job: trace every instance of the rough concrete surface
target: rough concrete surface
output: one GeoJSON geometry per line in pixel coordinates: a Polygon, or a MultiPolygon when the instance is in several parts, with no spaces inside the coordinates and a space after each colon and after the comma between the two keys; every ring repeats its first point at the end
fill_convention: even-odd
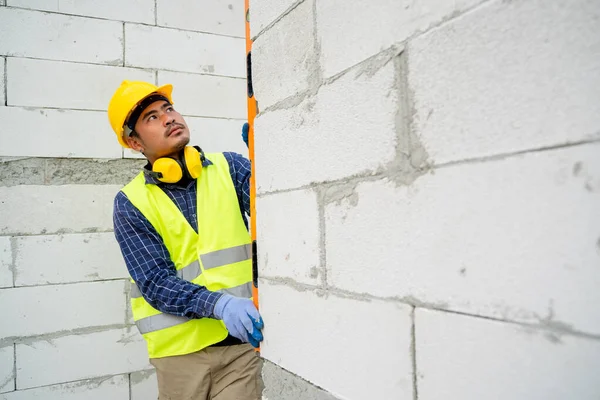
{"type": "Polygon", "coordinates": [[[269,361],[265,360],[263,364],[262,374],[265,387],[263,394],[263,400],[339,400],[339,399],[312,384],[269,361]]]}
{"type": "Polygon", "coordinates": [[[76,159],[30,158],[0,161],[0,186],[37,185],[96,184],[100,185],[125,184],[138,174],[146,162],[145,160],[117,159],[118,160],[76,159]]]}

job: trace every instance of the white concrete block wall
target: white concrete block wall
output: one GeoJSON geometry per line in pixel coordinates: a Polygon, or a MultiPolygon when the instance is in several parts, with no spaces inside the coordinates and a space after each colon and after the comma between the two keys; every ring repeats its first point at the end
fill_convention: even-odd
{"type": "Polygon", "coordinates": [[[0,166],[0,317],[4,322],[0,326],[0,398],[8,400],[43,399],[149,399],[157,397],[156,377],[148,361],[145,343],[132,323],[127,301],[128,275],[112,230],[112,208],[115,194],[144,163],[122,159],[131,155],[120,148],[108,123],[106,109],[112,93],[124,79],[174,84],[175,106],[185,115],[192,130],[193,143],[209,151],[233,151],[247,155],[247,149],[241,138],[241,128],[246,118],[246,94],[243,2],[234,1],[199,7],[192,1],[174,6],[170,2],[147,0],[70,1],[2,0],[0,6],[0,166]]]}
{"type": "Polygon", "coordinates": [[[208,3],[204,3],[193,0],[180,0],[175,5],[172,1],[166,0],[156,0],[157,7],[158,25],[167,27],[218,34],[242,38],[245,36],[245,25],[244,0],[237,0],[214,2],[207,8],[208,3]]]}
{"type": "Polygon", "coordinates": [[[12,252],[11,245],[12,247],[11,241],[9,237],[0,237],[0,288],[13,287],[13,272],[11,269],[13,266],[12,252]]]}
{"type": "Polygon", "coordinates": [[[126,46],[125,51],[125,66],[160,69],[197,73],[203,73],[237,77],[242,77],[246,75],[245,60],[245,44],[243,39],[174,29],[127,23],[125,27],[126,46]],[[156,49],[156,53],[148,50],[149,46],[156,49]],[[172,45],[177,42],[177,46],[172,45]]]}
{"type": "Polygon", "coordinates": [[[552,146],[600,138],[600,93],[590,82],[600,82],[600,59],[595,51],[600,45],[598,22],[598,3],[594,1],[578,1],[577,6],[562,1],[551,7],[545,7],[541,1],[527,1],[508,4],[493,2],[478,9],[412,41],[409,50],[409,81],[411,89],[415,94],[415,125],[431,157],[438,163],[519,151],[531,148],[552,146]],[[474,110],[472,104],[479,104],[474,110]]]}
{"type": "Polygon", "coordinates": [[[261,312],[269,317],[270,324],[265,326],[265,341],[261,351],[262,356],[299,375],[318,386],[326,389],[339,398],[376,399],[391,398],[411,399],[413,390],[410,352],[411,342],[412,310],[410,306],[380,301],[365,301],[322,294],[317,291],[307,290],[299,291],[295,288],[263,280],[260,284],[261,295],[266,299],[261,306],[261,312]],[[311,321],[307,325],[301,321],[311,321]],[[378,376],[370,376],[376,371],[378,376]]]}
{"type": "Polygon", "coordinates": [[[529,399],[598,398],[596,378],[600,336],[597,287],[600,282],[600,132],[598,87],[600,83],[600,4],[594,0],[560,1],[550,7],[542,0],[516,2],[481,0],[404,2],[380,0],[374,2],[301,0],[286,2],[262,2],[252,8],[254,87],[261,111],[256,121],[257,209],[261,312],[266,324],[262,353],[267,359],[342,399],[388,398],[427,399],[452,398],[529,399]],[[383,388],[395,379],[398,386],[383,388]]]}
{"type": "Polygon", "coordinates": [[[600,398],[600,387],[597,383],[597,372],[600,367],[600,348],[597,341],[579,337],[555,335],[536,329],[530,329],[517,325],[428,310],[418,310],[416,314],[417,359],[419,387],[419,399],[430,400],[453,397],[468,400],[483,399],[508,399],[555,400],[571,399],[592,400],[600,398]],[[479,372],[473,377],[473,371],[479,372]]]}
{"type": "Polygon", "coordinates": [[[130,374],[131,388],[131,400],[139,400],[154,399],[158,398],[158,390],[156,373],[153,371],[141,371],[130,374]]]}
{"type": "Polygon", "coordinates": [[[27,400],[34,399],[57,400],[77,400],[81,399],[92,400],[103,400],[108,398],[116,400],[129,400],[129,382],[128,377],[124,375],[107,378],[102,378],[94,380],[85,380],[73,383],[67,383],[17,391],[4,394],[3,400],[27,400]]]}
{"type": "Polygon", "coordinates": [[[9,346],[3,347],[0,348],[0,393],[10,392],[15,390],[15,386],[14,369],[15,364],[14,353],[15,353],[14,344],[9,346]]]}
{"type": "Polygon", "coordinates": [[[51,341],[38,341],[28,344],[19,344],[16,348],[17,370],[17,388],[28,388],[48,385],[54,382],[69,382],[97,377],[138,371],[151,368],[147,358],[145,341],[134,327],[84,334],[66,335],[51,341]],[[55,368],[61,360],[70,360],[69,364],[61,362],[60,368],[55,368]],[[91,347],[90,343],[98,344],[91,347]]]}

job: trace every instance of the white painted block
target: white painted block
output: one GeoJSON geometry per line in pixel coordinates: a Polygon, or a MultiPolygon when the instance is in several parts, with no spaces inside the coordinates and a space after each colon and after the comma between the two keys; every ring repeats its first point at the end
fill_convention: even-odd
{"type": "Polygon", "coordinates": [[[25,390],[21,390],[11,393],[5,394],[4,400],[81,400],[104,400],[108,399],[115,400],[129,400],[129,382],[126,376],[120,375],[118,376],[60,384],[25,390]]]}
{"type": "Polygon", "coordinates": [[[226,35],[240,37],[245,37],[245,13],[243,0],[237,0],[213,2],[200,2],[193,0],[179,0],[175,7],[170,0],[157,0],[157,11],[158,25],[168,27],[226,35]]]}
{"type": "Polygon", "coordinates": [[[153,370],[151,371],[145,371],[135,372],[130,375],[131,385],[131,400],[143,400],[158,399],[158,384],[156,374],[153,370]]]}
{"type": "Polygon", "coordinates": [[[309,284],[317,284],[321,282],[320,269],[320,238],[319,215],[316,193],[312,190],[308,189],[270,195],[257,198],[257,221],[259,276],[278,277],[286,277],[298,282],[309,284]]]}
{"type": "Polygon", "coordinates": [[[186,120],[191,133],[190,145],[199,145],[205,152],[235,152],[241,154],[248,159],[248,149],[242,138],[242,126],[245,121],[240,120],[205,118],[187,117],[186,120]]]}
{"type": "Polygon", "coordinates": [[[16,243],[15,254],[16,286],[24,286],[63,283],[125,278],[129,276],[118,245],[112,232],[104,232],[102,233],[67,234],[17,237],[13,239],[16,243]]]}
{"type": "Polygon", "coordinates": [[[159,71],[158,76],[160,85],[170,83],[174,85],[173,98],[177,111],[183,114],[191,116],[235,118],[247,118],[247,85],[245,79],[237,78],[159,71]]]}
{"type": "Polygon", "coordinates": [[[0,107],[5,106],[6,104],[6,87],[5,82],[6,58],[4,57],[0,57],[0,107]]]}
{"type": "Polygon", "coordinates": [[[319,41],[321,48],[321,62],[325,77],[330,77],[374,55],[396,43],[402,42],[417,33],[425,30],[481,2],[483,0],[457,0],[453,1],[437,0],[406,1],[390,0],[375,0],[370,2],[368,6],[359,1],[330,0],[317,2],[316,10],[319,41]]]}
{"type": "Polygon", "coordinates": [[[396,303],[376,301],[361,301],[330,296],[325,298],[308,291],[300,292],[286,286],[274,286],[262,280],[259,284],[260,292],[261,313],[265,322],[265,340],[261,348],[261,355],[340,398],[357,399],[377,399],[412,398],[412,372],[410,352],[411,336],[411,308],[396,303]]]}
{"type": "Polygon", "coordinates": [[[98,377],[102,376],[127,373],[151,368],[148,359],[145,341],[135,327],[125,329],[121,329],[61,337],[50,341],[41,341],[30,344],[17,344],[17,388],[22,389],[58,383],[98,377]],[[55,367],[60,364],[60,368],[55,367]]]}
{"type": "Polygon", "coordinates": [[[354,175],[374,171],[387,165],[395,157],[396,137],[396,117],[398,98],[397,90],[393,90],[395,79],[393,63],[389,64],[372,75],[350,73],[329,85],[323,86],[315,97],[289,109],[273,111],[259,115],[255,122],[256,164],[257,170],[270,172],[257,175],[257,193],[300,187],[311,183],[341,179],[354,175]]]}
{"type": "Polygon", "coordinates": [[[549,322],[596,334],[600,333],[600,292],[596,289],[600,283],[600,143],[531,154],[477,164],[472,163],[443,168],[419,178],[410,186],[398,186],[387,180],[361,183],[356,189],[355,207],[346,201],[328,205],[325,210],[327,243],[328,280],[331,285],[347,290],[377,295],[414,298],[449,309],[505,319],[530,322],[549,322]]]}
{"type": "Polygon", "coordinates": [[[269,25],[281,16],[295,4],[299,2],[298,0],[263,0],[259,1],[255,1],[250,4],[250,13],[251,33],[254,37],[257,35],[269,25]]]}
{"type": "Polygon", "coordinates": [[[13,262],[12,255],[11,242],[11,238],[4,236],[0,238],[0,288],[11,287],[13,286],[13,273],[11,269],[13,262]]]}
{"type": "Polygon", "coordinates": [[[410,84],[414,97],[416,111],[414,125],[433,161],[438,163],[542,147],[600,137],[600,91],[595,89],[600,86],[600,8],[596,0],[579,0],[573,3],[561,3],[551,7],[543,0],[525,2],[493,2],[411,42],[408,52],[410,84]]]}
{"type": "Polygon", "coordinates": [[[11,345],[6,347],[0,348],[0,393],[9,392],[15,390],[14,363],[14,347],[15,346],[11,345]]]}
{"type": "Polygon", "coordinates": [[[0,229],[1,235],[36,234],[44,234],[74,232],[86,232],[107,231],[113,229],[112,215],[113,201],[117,193],[121,189],[122,185],[71,185],[49,186],[24,185],[11,187],[0,187],[0,201],[4,204],[0,209],[0,221],[4,221],[0,229]]]}
{"type": "MultiPolygon", "coordinates": [[[[139,80],[154,83],[154,72],[139,69],[76,63],[16,58],[9,58],[7,62],[8,84],[8,105],[17,106],[64,108],[106,111],[110,100],[114,92],[120,85],[123,80],[139,80]]],[[[102,128],[110,127],[106,120],[102,128]]]]}
{"type": "Polygon", "coordinates": [[[547,332],[530,329],[515,325],[458,315],[418,309],[416,315],[416,346],[419,400],[435,400],[447,398],[466,400],[496,399],[531,400],[562,400],[566,399],[593,400],[600,398],[600,387],[597,380],[597,372],[600,367],[600,342],[564,335],[559,337],[547,332]]]}
{"type": "Polygon", "coordinates": [[[123,26],[121,22],[100,20],[96,19],[70,16],[5,7],[0,9],[0,54],[11,56],[85,62],[100,64],[121,65],[123,61],[123,26]]]}
{"type": "Polygon", "coordinates": [[[121,158],[121,149],[111,129],[105,112],[43,109],[28,109],[16,107],[0,107],[0,119],[2,123],[0,130],[0,152],[2,156],[60,157],[95,158],[121,158]]]}
{"type": "Polygon", "coordinates": [[[102,18],[120,21],[127,21],[154,24],[155,20],[154,5],[154,0],[104,0],[101,2],[94,0],[58,0],[54,1],[40,0],[8,0],[8,6],[56,12],[81,16],[86,16],[102,18]]]}
{"type": "Polygon", "coordinates": [[[221,36],[195,32],[140,25],[126,24],[125,29],[126,45],[125,62],[126,66],[161,69],[185,72],[206,73],[227,76],[246,77],[245,56],[245,39],[221,36]],[[153,49],[162,49],[159,57],[156,52],[147,50],[150,42],[153,49]]]}
{"type": "Polygon", "coordinates": [[[281,100],[307,90],[311,85],[316,87],[319,73],[319,67],[314,34],[314,25],[312,16],[313,8],[313,0],[306,0],[282,19],[271,29],[267,31],[254,42],[252,50],[252,68],[253,82],[255,95],[261,109],[266,109],[281,100]]]}
{"type": "MultiPolygon", "coordinates": [[[[31,336],[83,328],[123,324],[125,319],[126,298],[124,293],[125,281],[118,281],[100,282],[4,289],[0,290],[0,315],[4,321],[11,321],[11,323],[0,325],[0,338],[31,336]]],[[[38,267],[43,269],[43,264],[38,267]]]]}

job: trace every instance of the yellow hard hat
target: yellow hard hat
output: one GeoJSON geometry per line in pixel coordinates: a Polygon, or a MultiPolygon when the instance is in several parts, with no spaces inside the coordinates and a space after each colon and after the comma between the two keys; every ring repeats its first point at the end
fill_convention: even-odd
{"type": "Polygon", "coordinates": [[[132,111],[141,101],[150,95],[156,93],[162,95],[168,99],[171,104],[173,104],[172,97],[172,92],[173,88],[171,84],[164,85],[159,87],[149,83],[141,81],[131,81],[125,80],[112,96],[108,106],[108,118],[112,128],[115,133],[120,144],[126,148],[130,147],[124,139],[124,125],[132,111]]]}

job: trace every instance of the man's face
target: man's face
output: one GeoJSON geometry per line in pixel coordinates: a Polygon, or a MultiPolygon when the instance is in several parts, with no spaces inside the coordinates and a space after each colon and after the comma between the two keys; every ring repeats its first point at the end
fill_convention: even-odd
{"type": "Polygon", "coordinates": [[[129,145],[136,151],[141,151],[148,159],[152,163],[157,159],[166,156],[171,156],[175,154],[185,147],[189,143],[190,137],[189,129],[182,116],[167,101],[159,100],[149,105],[140,115],[135,125],[135,131],[139,137],[138,138],[132,137],[128,138],[129,145]]]}

